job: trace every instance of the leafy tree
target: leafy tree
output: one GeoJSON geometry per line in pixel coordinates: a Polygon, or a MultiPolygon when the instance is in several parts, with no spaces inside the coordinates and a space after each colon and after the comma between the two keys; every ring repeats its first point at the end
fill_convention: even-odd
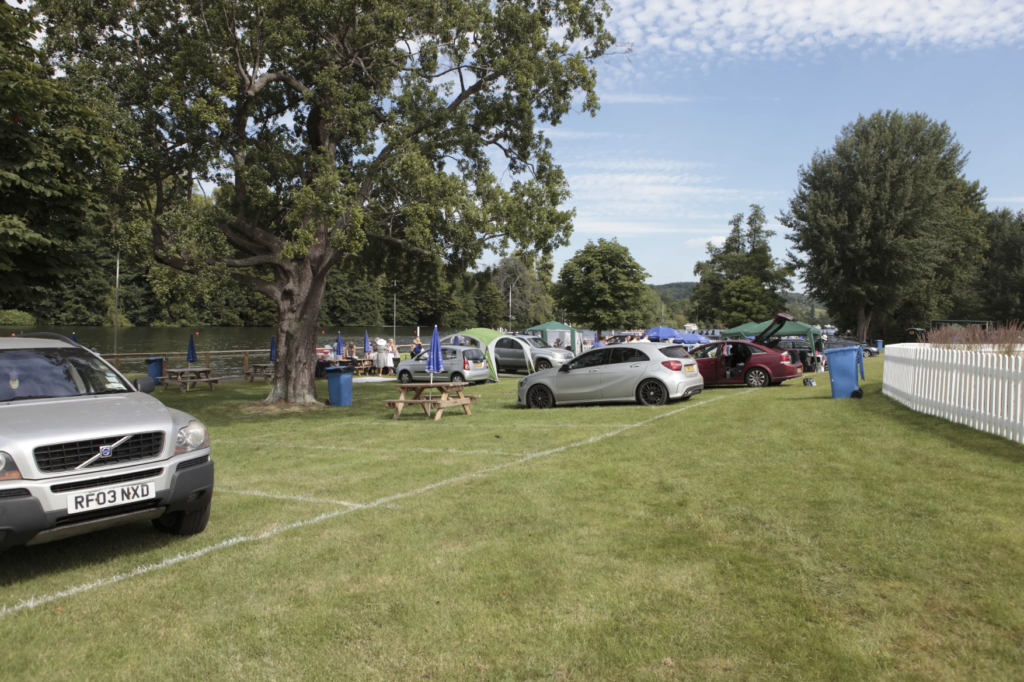
{"type": "Polygon", "coordinates": [[[507,309],[501,293],[492,280],[488,278],[477,289],[476,303],[477,307],[477,324],[483,327],[494,328],[501,326],[506,314],[507,309]]]}
{"type": "Polygon", "coordinates": [[[97,3],[92,0],[38,0],[36,5],[46,18],[46,45],[55,66],[117,103],[115,119],[129,154],[117,193],[121,231],[147,235],[157,261],[185,272],[217,271],[272,299],[277,309],[279,360],[269,401],[314,402],[313,347],[325,287],[332,269],[358,259],[376,265],[403,258],[414,268],[438,272],[446,265],[463,272],[488,248],[546,251],[566,243],[573,213],[558,208],[568,195],[566,182],[537,123],[556,126],[576,101],[590,114],[597,110],[593,62],[614,42],[603,25],[610,8],[603,0],[465,2],[384,0],[369,5],[351,0],[230,0],[97,3]],[[492,148],[501,154],[510,182],[500,183],[488,155],[492,148]],[[213,187],[213,204],[196,205],[191,199],[197,187],[213,187]]]}
{"type": "Polygon", "coordinates": [[[574,322],[599,332],[606,330],[638,327],[646,323],[650,314],[648,299],[650,288],[643,282],[649,275],[632,257],[627,247],[620,245],[615,239],[609,240],[599,239],[596,244],[590,241],[562,266],[556,288],[556,302],[558,309],[565,310],[574,322]]]}
{"type": "Polygon", "coordinates": [[[93,232],[103,209],[93,183],[100,165],[114,162],[106,135],[110,128],[86,103],[86,98],[71,91],[66,82],[50,77],[30,41],[39,27],[27,11],[0,2],[0,305],[27,307],[82,260],[77,247],[80,238],[93,232]]]}
{"type": "Polygon", "coordinates": [[[701,278],[689,299],[692,314],[703,324],[708,325],[714,322],[730,327],[747,322],[768,319],[786,308],[786,301],[782,294],[791,286],[792,267],[773,258],[768,239],[775,235],[773,231],[765,229],[766,219],[762,207],[753,205],[744,225],[744,214],[736,214],[730,222],[731,230],[722,246],[707,244],[708,260],[697,262],[693,272],[701,278]]]}
{"type": "Polygon", "coordinates": [[[1024,320],[1024,211],[1013,213],[1006,208],[989,213],[987,228],[988,247],[985,256],[985,263],[974,285],[980,297],[979,313],[969,317],[981,317],[999,321],[1024,320]]]}
{"type": "Polygon", "coordinates": [[[554,301],[548,290],[547,284],[544,280],[544,273],[529,265],[521,257],[511,256],[501,260],[499,264],[490,271],[491,279],[506,301],[504,321],[508,325],[508,309],[509,294],[511,289],[512,324],[516,327],[527,328],[553,319],[554,301]]]}
{"type": "Polygon", "coordinates": [[[807,292],[824,303],[842,327],[855,323],[858,337],[865,341],[873,319],[895,315],[920,321],[949,309],[959,290],[973,278],[984,244],[983,207],[984,189],[963,177],[967,156],[946,123],[937,123],[921,113],[879,112],[844,126],[832,150],[816,152],[809,165],[800,169],[798,187],[780,221],[793,231],[786,237],[794,243],[793,264],[801,268],[807,292]]]}

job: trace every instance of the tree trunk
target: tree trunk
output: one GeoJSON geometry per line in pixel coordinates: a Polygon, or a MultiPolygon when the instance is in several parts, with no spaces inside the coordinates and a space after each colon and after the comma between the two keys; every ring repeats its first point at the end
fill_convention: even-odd
{"type": "Polygon", "coordinates": [[[275,376],[271,392],[264,402],[271,403],[282,401],[294,404],[313,404],[318,402],[315,389],[316,345],[319,312],[326,284],[326,277],[313,277],[308,268],[300,261],[295,269],[288,274],[292,276],[277,298],[278,316],[278,353],[274,368],[275,376]]]}
{"type": "Polygon", "coordinates": [[[866,342],[868,334],[870,322],[872,316],[872,312],[868,310],[866,305],[862,304],[858,306],[857,319],[857,337],[860,342],[866,342]]]}

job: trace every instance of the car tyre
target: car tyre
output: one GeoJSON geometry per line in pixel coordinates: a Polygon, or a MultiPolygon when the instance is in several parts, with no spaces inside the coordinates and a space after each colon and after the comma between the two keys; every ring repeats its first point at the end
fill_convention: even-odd
{"type": "Polygon", "coordinates": [[[755,367],[748,371],[745,380],[748,387],[753,388],[759,388],[768,386],[770,383],[770,378],[765,370],[755,367]]]}
{"type": "Polygon", "coordinates": [[[182,511],[167,513],[152,521],[153,526],[160,532],[182,536],[189,536],[204,532],[210,517],[211,505],[209,502],[200,509],[189,512],[182,511]]]}
{"type": "Polygon", "coordinates": [[[550,369],[552,365],[548,360],[542,358],[537,360],[535,367],[536,371],[540,371],[550,369]]]}
{"type": "Polygon", "coordinates": [[[663,405],[667,402],[668,392],[664,385],[659,381],[651,379],[643,382],[637,389],[637,402],[646,406],[654,406],[663,405]]]}
{"type": "Polygon", "coordinates": [[[454,383],[464,383],[465,379],[463,375],[459,373],[453,373],[450,378],[450,381],[454,383]]]}
{"type": "Polygon", "coordinates": [[[411,374],[408,370],[402,370],[399,374],[398,378],[399,382],[405,384],[412,383],[413,378],[411,374]]]}
{"type": "Polygon", "coordinates": [[[553,407],[555,403],[553,394],[546,386],[538,385],[531,388],[527,394],[527,405],[532,409],[547,409],[553,407]]]}

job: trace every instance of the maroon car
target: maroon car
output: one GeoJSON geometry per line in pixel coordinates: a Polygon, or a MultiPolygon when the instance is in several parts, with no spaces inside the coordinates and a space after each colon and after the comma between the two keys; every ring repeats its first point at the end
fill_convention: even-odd
{"type": "Polygon", "coordinates": [[[690,355],[696,360],[706,386],[746,384],[751,387],[762,387],[803,376],[803,367],[799,361],[794,362],[788,351],[781,351],[765,345],[786,322],[795,319],[784,313],[777,316],[771,325],[753,340],[725,340],[697,347],[690,351],[690,355]]]}

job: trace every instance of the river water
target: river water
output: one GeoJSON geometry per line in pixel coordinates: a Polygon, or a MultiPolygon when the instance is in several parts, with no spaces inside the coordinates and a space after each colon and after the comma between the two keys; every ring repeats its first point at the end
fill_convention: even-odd
{"type": "MultiPolygon", "coordinates": [[[[201,327],[191,328],[131,327],[118,330],[116,351],[121,354],[144,353],[155,356],[170,353],[183,353],[187,350],[190,334],[194,340],[200,359],[205,351],[239,350],[262,350],[263,354],[253,353],[250,357],[251,362],[266,361],[271,338],[277,331],[273,327],[201,327]]],[[[71,338],[74,333],[79,343],[104,355],[114,354],[114,327],[73,327],[37,325],[29,327],[0,326],[0,335],[7,337],[24,332],[51,332],[71,338]]],[[[399,346],[410,345],[417,334],[417,327],[346,327],[325,329],[317,345],[323,347],[334,343],[340,330],[345,344],[352,341],[361,352],[365,333],[369,333],[371,344],[376,337],[393,338],[399,346]]],[[[240,374],[242,370],[242,355],[210,358],[214,375],[240,374]]],[[[120,366],[124,372],[145,372],[144,358],[122,359],[120,366]]],[[[429,343],[432,327],[421,327],[419,331],[425,344],[429,343]]],[[[181,357],[169,359],[171,366],[178,366],[185,361],[181,357]]],[[[459,330],[438,328],[441,335],[454,333],[459,330]]]]}

